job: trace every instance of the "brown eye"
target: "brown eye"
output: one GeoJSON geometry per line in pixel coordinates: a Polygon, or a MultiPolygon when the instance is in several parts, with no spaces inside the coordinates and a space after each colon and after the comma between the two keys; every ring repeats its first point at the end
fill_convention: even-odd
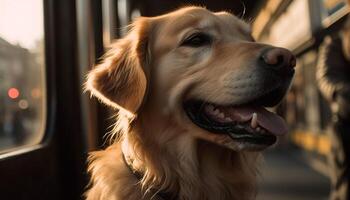
{"type": "Polygon", "coordinates": [[[203,33],[195,33],[187,38],[184,42],[182,42],[181,46],[183,46],[194,47],[194,48],[203,46],[208,45],[212,42],[212,40],[211,36],[203,33]]]}

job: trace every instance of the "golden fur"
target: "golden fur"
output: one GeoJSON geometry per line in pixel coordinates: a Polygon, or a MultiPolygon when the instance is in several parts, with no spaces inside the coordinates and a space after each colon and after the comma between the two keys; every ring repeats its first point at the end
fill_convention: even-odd
{"type": "Polygon", "coordinates": [[[255,93],[254,82],[260,75],[255,73],[252,58],[257,56],[266,45],[255,43],[250,34],[249,26],[231,14],[224,12],[214,13],[199,7],[187,7],[165,15],[151,18],[139,18],[132,25],[129,34],[115,43],[99,65],[89,73],[86,88],[103,102],[115,108],[118,113],[114,132],[115,140],[112,145],[105,150],[94,152],[90,155],[89,171],[92,177],[90,186],[86,194],[87,200],[123,200],[158,199],[153,189],[165,191],[178,195],[180,200],[246,200],[255,198],[256,163],[260,153],[243,152],[244,145],[235,142],[226,136],[212,134],[194,125],[184,113],[182,106],[184,100],[196,97],[210,101],[225,104],[232,102],[244,102],[253,97],[246,95],[241,95],[235,84],[253,83],[245,86],[245,92],[255,93]],[[199,50],[195,48],[187,48],[179,46],[183,38],[198,30],[210,33],[216,37],[213,45],[199,50]],[[145,175],[139,182],[123,162],[122,151],[133,168],[145,175]]]}

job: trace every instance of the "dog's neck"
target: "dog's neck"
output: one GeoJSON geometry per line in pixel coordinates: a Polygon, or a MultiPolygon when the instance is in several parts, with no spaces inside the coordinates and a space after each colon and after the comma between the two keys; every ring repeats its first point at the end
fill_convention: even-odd
{"type": "MultiPolygon", "coordinates": [[[[179,199],[191,199],[195,200],[200,199],[206,200],[237,199],[251,199],[255,194],[255,184],[255,169],[255,161],[245,160],[244,155],[208,142],[202,141],[195,138],[186,130],[182,129],[175,125],[167,122],[166,118],[158,119],[157,124],[151,124],[148,117],[147,124],[142,122],[141,117],[134,125],[131,131],[126,134],[122,141],[122,150],[132,167],[143,175],[141,182],[142,188],[157,188],[163,191],[178,194],[179,199]],[[158,132],[147,133],[147,130],[154,130],[158,132]],[[159,124],[165,125],[161,128],[159,124]],[[151,126],[158,126],[156,128],[151,126]]],[[[247,156],[246,159],[251,159],[251,156],[247,156]]],[[[167,120],[170,122],[174,120],[167,120]]]]}

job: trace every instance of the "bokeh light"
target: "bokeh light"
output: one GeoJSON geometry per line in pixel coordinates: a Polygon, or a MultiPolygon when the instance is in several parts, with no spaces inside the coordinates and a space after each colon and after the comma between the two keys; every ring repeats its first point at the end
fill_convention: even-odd
{"type": "Polygon", "coordinates": [[[18,89],[16,88],[10,88],[8,91],[8,95],[11,99],[15,99],[19,97],[19,93],[20,94],[18,89]]]}
{"type": "Polygon", "coordinates": [[[27,109],[29,106],[28,101],[23,99],[18,102],[18,106],[22,109],[27,109]]]}

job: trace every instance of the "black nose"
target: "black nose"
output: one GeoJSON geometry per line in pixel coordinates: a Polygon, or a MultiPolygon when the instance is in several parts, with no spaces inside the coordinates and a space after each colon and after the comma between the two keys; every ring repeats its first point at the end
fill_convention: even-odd
{"type": "Polygon", "coordinates": [[[278,72],[284,74],[284,73],[289,74],[294,72],[294,68],[296,64],[296,59],[294,55],[288,50],[283,48],[270,48],[266,50],[261,54],[261,59],[263,62],[263,66],[264,66],[268,69],[270,69],[278,72]]]}

